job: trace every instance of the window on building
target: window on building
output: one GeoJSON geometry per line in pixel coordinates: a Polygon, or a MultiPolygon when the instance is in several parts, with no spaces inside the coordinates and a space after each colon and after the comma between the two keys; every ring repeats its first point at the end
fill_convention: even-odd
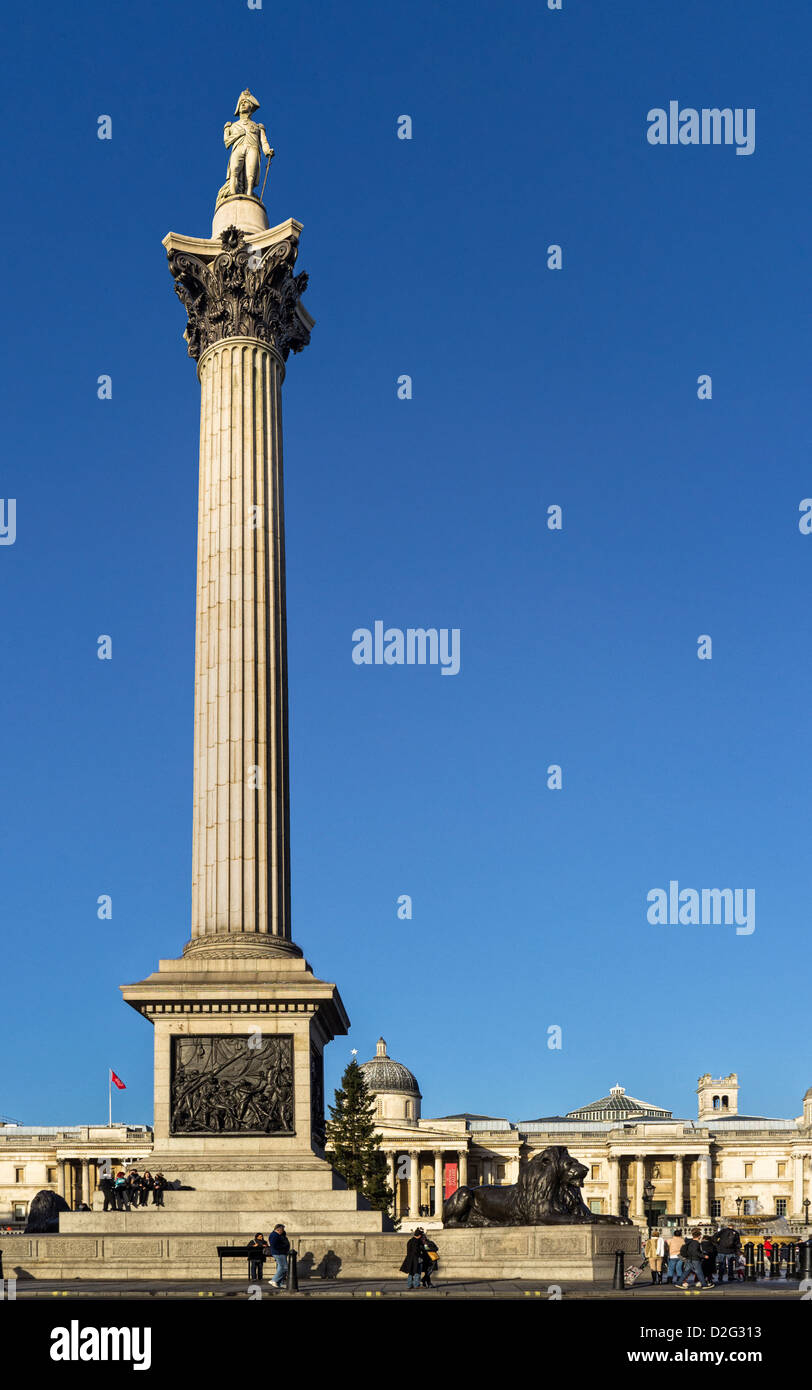
{"type": "Polygon", "coordinates": [[[780,1179],[786,1177],[786,1162],[779,1161],[777,1164],[777,1175],[780,1179]]]}
{"type": "Polygon", "coordinates": [[[15,1182],[20,1184],[24,1182],[25,1171],[24,1167],[15,1167],[15,1182]]]}
{"type": "Polygon", "coordinates": [[[47,1183],[56,1183],[58,1180],[57,1168],[49,1166],[47,1169],[47,1183]]]}
{"type": "Polygon", "coordinates": [[[717,1199],[711,1200],[711,1211],[710,1213],[712,1218],[720,1218],[722,1215],[722,1205],[721,1200],[717,1199]]]}
{"type": "Polygon", "coordinates": [[[597,1214],[601,1214],[603,1211],[603,1199],[599,1198],[590,1198],[588,1204],[590,1211],[597,1214]]]}
{"type": "Polygon", "coordinates": [[[683,1201],[683,1216],[690,1218],[692,1214],[691,1201],[690,1197],[685,1197],[683,1201]]]}
{"type": "Polygon", "coordinates": [[[729,1105],[728,1096],[724,1095],[722,1098],[722,1109],[728,1109],[729,1105]]]}
{"type": "Polygon", "coordinates": [[[15,1202],[13,1205],[13,1219],[16,1221],[24,1221],[26,1218],[26,1204],[22,1202],[15,1202]]]}
{"type": "Polygon", "coordinates": [[[597,1182],[600,1178],[600,1164],[592,1164],[590,1170],[590,1179],[597,1182]]]}
{"type": "Polygon", "coordinates": [[[744,1197],[742,1204],[742,1210],[744,1215],[757,1215],[758,1201],[755,1197],[744,1197]]]}
{"type": "Polygon", "coordinates": [[[784,1197],[775,1198],[776,1217],[786,1217],[787,1211],[788,1199],[784,1197]]]}
{"type": "Polygon", "coordinates": [[[721,1103],[719,1095],[713,1097],[712,1105],[714,1110],[719,1110],[721,1107],[721,1103]]]}
{"type": "Polygon", "coordinates": [[[753,1175],[753,1163],[745,1162],[744,1167],[744,1174],[745,1178],[751,1178],[753,1175]]]}
{"type": "Polygon", "coordinates": [[[505,1180],[506,1174],[506,1165],[500,1163],[497,1167],[497,1180],[501,1182],[505,1180]]]}

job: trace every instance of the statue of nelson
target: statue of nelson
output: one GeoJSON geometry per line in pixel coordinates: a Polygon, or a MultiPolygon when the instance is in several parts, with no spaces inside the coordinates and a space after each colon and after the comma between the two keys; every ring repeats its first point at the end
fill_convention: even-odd
{"type": "Polygon", "coordinates": [[[227,174],[227,182],[220,191],[217,201],[218,205],[224,198],[239,195],[252,197],[259,180],[262,152],[270,161],[275,151],[270,147],[264,125],[250,119],[260,104],[249,90],[245,89],[240,95],[234,115],[239,119],[226,122],[224,128],[224,143],[231,152],[227,174]]]}

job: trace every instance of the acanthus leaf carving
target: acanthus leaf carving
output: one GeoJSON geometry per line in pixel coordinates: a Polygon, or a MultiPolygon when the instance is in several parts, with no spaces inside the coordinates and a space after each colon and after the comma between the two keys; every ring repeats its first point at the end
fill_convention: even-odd
{"type": "Polygon", "coordinates": [[[221,233],[222,250],[208,263],[189,252],[173,249],[168,252],[169,268],[175,282],[175,290],[187,313],[186,338],[189,356],[196,360],[213,344],[228,338],[242,336],[258,339],[273,348],[284,361],[290,353],[302,351],[310,342],[310,329],[298,305],[309,281],[305,272],[294,275],[293,270],[298,252],[294,240],[282,240],[261,254],[248,246],[241,230],[230,226],[221,233]]]}

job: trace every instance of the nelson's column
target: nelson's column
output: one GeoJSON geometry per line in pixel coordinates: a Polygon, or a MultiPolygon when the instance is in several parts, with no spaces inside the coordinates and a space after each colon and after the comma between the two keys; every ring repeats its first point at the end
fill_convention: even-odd
{"type": "Polygon", "coordinates": [[[195,686],[193,858],[191,936],[179,959],[161,960],[157,973],[122,988],[124,999],[155,1026],[155,1148],[150,1167],[179,1177],[221,1211],[227,1229],[253,1229],[253,1217],[239,1225],[239,1209],[218,1189],[223,1173],[242,1173],[241,1187],[284,1215],[295,1211],[304,1188],[310,1192],[308,1217],[318,1228],[381,1230],[381,1218],[351,1193],[338,1190],[324,1155],[323,1047],[337,1034],[346,1034],[349,1022],[336,986],[317,979],[291,936],[288,723],[281,394],[288,356],[308,346],[313,321],[301,301],[308,277],[294,272],[302,226],[292,218],[269,229],[265,207],[256,193],[262,159],[273,157],[264,126],[252,120],[259,103],[246,89],[223,133],[229,157],[227,179],[216,200],[211,239],[169,234],[164,241],[177,294],[186,311],[188,354],[196,361],[201,394],[195,686]]]}

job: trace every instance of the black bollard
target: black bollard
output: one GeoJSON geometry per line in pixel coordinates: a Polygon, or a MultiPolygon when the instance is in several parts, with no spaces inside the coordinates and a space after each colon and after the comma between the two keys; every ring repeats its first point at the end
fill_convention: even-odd
{"type": "Polygon", "coordinates": [[[625,1267],[624,1252],[618,1249],[615,1253],[615,1266],[612,1287],[616,1290],[625,1290],[625,1267]]]}
{"type": "Polygon", "coordinates": [[[3,1280],[3,1272],[2,1253],[2,1249],[0,1249],[0,1284],[3,1280]]]}
{"type": "Polygon", "coordinates": [[[787,1247],[786,1279],[793,1279],[797,1279],[796,1245],[794,1241],[787,1247]]]}
{"type": "Polygon", "coordinates": [[[755,1281],[756,1277],[756,1273],[754,1261],[754,1246],[753,1242],[747,1242],[744,1247],[745,1259],[745,1271],[744,1275],[745,1281],[755,1281]]]}
{"type": "Polygon", "coordinates": [[[800,1243],[799,1250],[799,1261],[798,1276],[800,1280],[808,1280],[812,1279],[812,1240],[808,1240],[800,1243]]]}
{"type": "Polygon", "coordinates": [[[771,1247],[770,1264],[770,1279],[776,1279],[780,1277],[780,1248],[776,1242],[773,1242],[771,1247]]]}
{"type": "Polygon", "coordinates": [[[765,1278],[766,1272],[763,1243],[759,1243],[756,1249],[756,1276],[759,1280],[765,1278]]]}
{"type": "Polygon", "coordinates": [[[297,1252],[291,1248],[288,1255],[288,1267],[285,1286],[287,1292],[299,1292],[297,1261],[297,1252]]]}

